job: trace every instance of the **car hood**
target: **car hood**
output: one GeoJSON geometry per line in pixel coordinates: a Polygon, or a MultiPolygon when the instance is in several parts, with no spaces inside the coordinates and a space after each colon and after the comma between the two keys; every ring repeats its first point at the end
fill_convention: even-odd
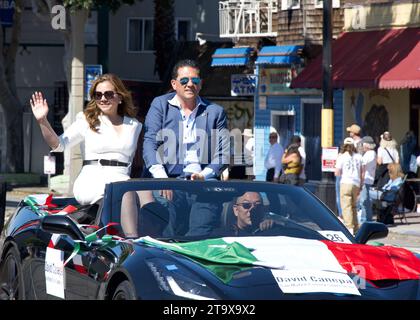
{"type": "MultiPolygon", "coordinates": [[[[227,250],[224,255],[217,251],[217,255],[211,256],[204,255],[200,248],[194,248],[193,252],[186,250],[192,248],[178,243],[173,247],[159,243],[158,255],[175,260],[196,273],[207,282],[226,287],[241,289],[262,288],[276,288],[276,292],[282,292],[277,289],[287,281],[298,283],[299,277],[311,277],[311,272],[315,271],[314,278],[320,271],[327,272],[331,275],[340,273],[349,277],[355,284],[364,298],[387,299],[420,299],[419,286],[420,260],[410,252],[401,248],[385,247],[376,247],[364,245],[350,244],[345,246],[313,240],[300,239],[285,237],[253,237],[251,238],[228,238],[197,241],[193,245],[204,245],[206,254],[213,248],[219,249],[223,247],[221,240],[229,244],[239,242],[253,257],[258,257],[257,261],[249,262],[246,255],[244,260],[236,260],[241,253],[237,251],[227,250]],[[229,263],[220,263],[224,261],[229,263]]],[[[339,292],[337,296],[344,296],[339,292]]],[[[153,242],[147,244],[153,246],[153,242]]]]}

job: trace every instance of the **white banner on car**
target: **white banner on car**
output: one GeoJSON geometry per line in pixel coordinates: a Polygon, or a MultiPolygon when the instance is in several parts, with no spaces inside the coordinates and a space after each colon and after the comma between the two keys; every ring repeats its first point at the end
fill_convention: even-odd
{"type": "Polygon", "coordinates": [[[360,293],[353,281],[346,273],[331,272],[318,270],[301,270],[297,271],[272,269],[272,274],[283,293],[308,293],[319,292],[343,294],[360,295],[360,293]]]}
{"type": "Polygon", "coordinates": [[[48,247],[46,251],[45,266],[46,292],[51,295],[64,299],[65,298],[64,291],[65,287],[65,283],[64,260],[64,252],[53,248],[48,247]]]}
{"type": "Polygon", "coordinates": [[[255,264],[261,265],[273,268],[292,270],[298,270],[313,269],[334,271],[344,273],[346,272],[325,244],[318,240],[300,239],[291,237],[279,236],[271,237],[226,237],[222,239],[226,242],[231,243],[235,241],[247,247],[258,260],[255,264]]]}

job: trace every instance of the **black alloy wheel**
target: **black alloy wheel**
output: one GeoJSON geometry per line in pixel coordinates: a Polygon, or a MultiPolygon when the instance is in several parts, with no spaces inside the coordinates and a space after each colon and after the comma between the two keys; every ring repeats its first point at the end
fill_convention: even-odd
{"type": "Polygon", "coordinates": [[[134,289],[129,281],[125,280],[119,284],[113,295],[112,299],[115,300],[136,300],[134,289]]]}
{"type": "Polygon", "coordinates": [[[0,288],[0,295],[1,299],[10,300],[17,300],[22,298],[23,293],[21,271],[18,264],[17,253],[15,248],[11,248],[8,252],[4,261],[2,270],[3,278],[3,282],[0,288]]]}

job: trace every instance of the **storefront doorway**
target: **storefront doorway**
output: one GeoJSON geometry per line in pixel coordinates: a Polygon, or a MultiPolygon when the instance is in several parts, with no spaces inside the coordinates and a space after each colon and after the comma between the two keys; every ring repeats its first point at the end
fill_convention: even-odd
{"type": "Polygon", "coordinates": [[[305,172],[308,180],[321,180],[321,112],[322,104],[321,100],[302,100],[302,134],[304,137],[304,146],[306,154],[305,172]]]}
{"type": "Polygon", "coordinates": [[[279,143],[285,150],[288,145],[295,131],[295,113],[292,109],[291,111],[271,111],[271,126],[275,129],[279,136],[279,143]]]}
{"type": "Polygon", "coordinates": [[[419,120],[420,98],[420,89],[411,89],[410,92],[410,106],[409,129],[414,132],[417,138],[418,144],[419,142],[419,120]]]}

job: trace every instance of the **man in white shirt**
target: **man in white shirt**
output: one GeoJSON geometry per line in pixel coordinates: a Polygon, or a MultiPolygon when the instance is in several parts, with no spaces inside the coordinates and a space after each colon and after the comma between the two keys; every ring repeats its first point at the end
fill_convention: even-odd
{"type": "Polygon", "coordinates": [[[370,136],[365,136],[362,140],[363,145],[364,153],[362,157],[362,187],[359,199],[359,204],[358,206],[361,210],[361,214],[359,222],[361,224],[366,221],[373,221],[372,206],[371,200],[369,194],[369,190],[371,189],[375,179],[376,163],[377,162],[375,149],[376,145],[372,137],[370,136]]]}
{"type": "Polygon", "coordinates": [[[267,170],[266,177],[266,181],[278,182],[282,168],[281,160],[283,155],[284,151],[281,145],[277,142],[278,136],[276,132],[271,132],[269,136],[269,141],[271,145],[269,150],[265,158],[265,162],[264,163],[267,170]]]}
{"type": "MultiPolygon", "coordinates": [[[[172,178],[198,180],[206,180],[217,179],[229,163],[229,148],[227,130],[227,119],[223,107],[203,99],[199,95],[201,87],[200,69],[197,62],[189,59],[180,61],[173,67],[171,84],[174,92],[157,97],[152,102],[145,120],[145,131],[143,147],[143,157],[146,169],[155,178],[172,178]]],[[[170,214],[170,220],[165,231],[165,236],[184,235],[193,236],[209,234],[220,222],[221,207],[213,203],[202,203],[195,201],[188,193],[180,191],[176,193],[171,190],[161,190],[153,193],[156,199],[167,207],[171,207],[170,214]],[[189,225],[181,225],[178,221],[187,221],[187,219],[177,219],[177,215],[181,216],[184,214],[190,214],[189,225]],[[169,206],[168,202],[174,203],[169,206]]]]}

